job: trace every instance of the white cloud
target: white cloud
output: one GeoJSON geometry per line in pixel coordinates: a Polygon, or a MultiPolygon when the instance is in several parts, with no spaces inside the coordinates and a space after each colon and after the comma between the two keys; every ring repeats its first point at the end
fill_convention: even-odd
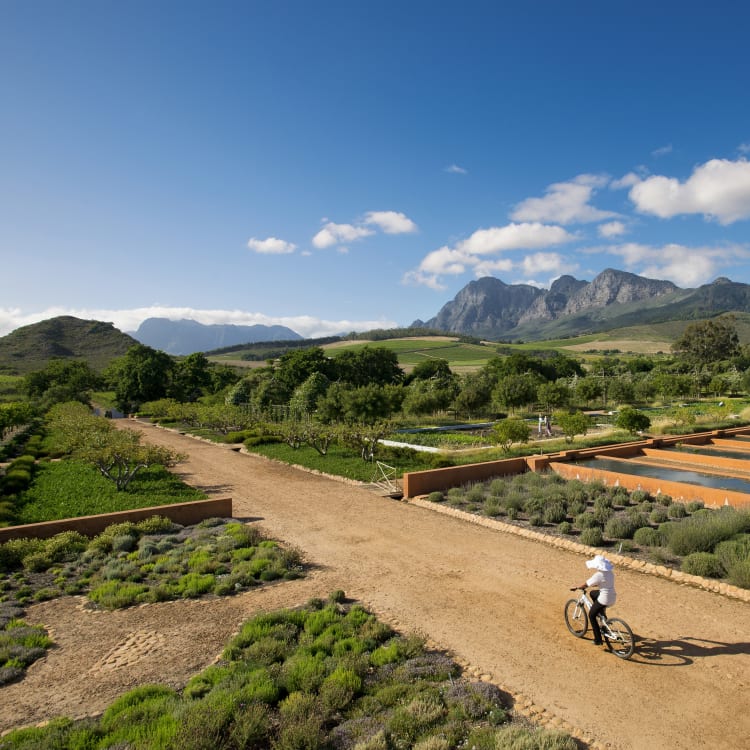
{"type": "Polygon", "coordinates": [[[661,218],[669,218],[682,214],[701,214],[708,218],[715,218],[723,226],[739,220],[750,218],[750,162],[743,159],[732,161],[724,159],[714,159],[696,167],[690,177],[683,183],[677,179],[658,175],[643,180],[633,186],[629,195],[639,211],[655,215],[661,218]]]}
{"type": "Polygon", "coordinates": [[[389,234],[414,233],[418,229],[416,224],[404,214],[400,212],[390,211],[371,211],[366,214],[365,220],[365,224],[378,226],[383,232],[389,234]]]}
{"type": "Polygon", "coordinates": [[[671,143],[664,146],[660,147],[656,149],[651,152],[652,156],[657,157],[661,157],[669,154],[673,152],[673,147],[671,143]]]}
{"type": "Polygon", "coordinates": [[[461,174],[463,175],[468,174],[468,170],[455,164],[451,164],[444,169],[445,172],[453,174],[461,174]]]}
{"type": "Polygon", "coordinates": [[[738,151],[743,154],[746,154],[750,153],[750,142],[746,142],[741,144],[738,146],[738,151]]]}
{"type": "Polygon", "coordinates": [[[621,178],[614,180],[610,183],[609,187],[614,190],[626,188],[630,188],[640,182],[642,178],[636,173],[631,171],[621,178]]]}
{"type": "Polygon", "coordinates": [[[601,237],[610,238],[620,236],[626,233],[627,231],[625,224],[619,221],[613,221],[601,225],[596,229],[601,237]]]}
{"type": "Polygon", "coordinates": [[[274,237],[269,237],[263,240],[254,238],[250,238],[247,243],[248,248],[258,253],[265,254],[286,254],[293,253],[296,249],[297,245],[274,237]]]}
{"type": "Polygon", "coordinates": [[[534,197],[526,199],[517,204],[510,217],[516,221],[548,222],[561,224],[584,223],[604,220],[618,215],[614,212],[597,209],[589,203],[597,189],[605,186],[609,180],[606,176],[598,175],[582,174],[570,181],[552,184],[547,188],[545,196],[540,198],[534,197]]]}
{"type": "Polygon", "coordinates": [[[352,224],[337,224],[333,222],[328,222],[313,238],[312,243],[317,248],[323,249],[344,242],[350,242],[365,237],[373,235],[375,233],[372,229],[362,226],[356,226],[352,224]]]}
{"type": "Polygon", "coordinates": [[[648,278],[667,279],[682,287],[694,287],[712,281],[718,274],[719,269],[733,261],[750,258],[750,251],[743,246],[733,245],[714,247],[688,247],[674,242],[661,246],[653,246],[636,243],[627,243],[622,245],[606,247],[606,252],[622,257],[626,268],[648,278]]]}
{"type": "Polygon", "coordinates": [[[363,331],[378,328],[392,328],[398,325],[395,321],[386,319],[370,320],[330,320],[307,316],[272,317],[264,314],[237,310],[205,310],[185,307],[154,306],[120,310],[94,309],[81,309],[53,307],[37,312],[25,313],[16,308],[0,308],[0,336],[6,335],[17,328],[51,318],[66,315],[88,320],[112,322],[122,332],[135,331],[145,319],[152,317],[166,318],[171,320],[190,319],[203,324],[266,325],[285,325],[306,338],[313,338],[337,334],[354,330],[363,331]]]}
{"type": "Polygon", "coordinates": [[[572,269],[565,257],[558,253],[535,253],[524,257],[521,263],[521,267],[526,276],[534,275],[542,273],[551,273],[557,275],[572,269]]]}
{"type": "MultiPolygon", "coordinates": [[[[489,275],[497,271],[508,272],[518,265],[511,259],[486,257],[506,251],[541,249],[571,241],[577,238],[562,227],[533,223],[511,224],[504,226],[478,230],[452,247],[445,246],[431,252],[424,257],[416,270],[406,273],[403,278],[403,283],[426,286],[439,290],[445,289],[440,277],[444,275],[459,275],[473,269],[476,276],[489,275]]],[[[560,270],[555,264],[562,258],[556,254],[538,253],[530,263],[534,267],[550,263],[548,270],[560,270]]]]}
{"type": "Polygon", "coordinates": [[[564,243],[576,238],[562,227],[543,224],[538,222],[512,223],[502,227],[492,227],[475,231],[469,238],[456,244],[456,249],[468,254],[490,254],[510,250],[542,248],[564,243]]]}

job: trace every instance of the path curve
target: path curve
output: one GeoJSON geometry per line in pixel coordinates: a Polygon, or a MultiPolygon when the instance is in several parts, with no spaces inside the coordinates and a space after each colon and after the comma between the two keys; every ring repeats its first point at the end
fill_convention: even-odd
{"type": "Polygon", "coordinates": [[[2,689],[0,727],[34,721],[63,712],[73,716],[102,709],[119,690],[150,681],[165,681],[176,686],[215,658],[229,635],[253,612],[302,603],[340,588],[401,631],[424,633],[432,643],[451,652],[472,674],[493,681],[514,695],[521,711],[568,730],[602,748],[688,750],[745,747],[750,733],[750,604],[627,570],[618,571],[619,602],[613,613],[627,620],[641,640],[638,656],[627,662],[569,635],[561,618],[569,584],[580,581],[586,572],[581,555],[452,518],[327,478],[145,424],[138,424],[148,441],[170,447],[190,457],[176,469],[186,482],[215,494],[232,495],[235,517],[257,520],[271,536],[300,548],[316,569],[308,578],[228,599],[151,605],[115,613],[87,613],[69,599],[31,607],[27,620],[52,624],[59,645],[20,682],[2,689]],[[51,707],[37,705],[44,691],[51,707]]]}

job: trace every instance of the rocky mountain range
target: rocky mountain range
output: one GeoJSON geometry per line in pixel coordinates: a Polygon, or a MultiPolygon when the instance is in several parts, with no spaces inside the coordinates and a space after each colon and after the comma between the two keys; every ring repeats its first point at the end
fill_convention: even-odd
{"type": "Polygon", "coordinates": [[[589,282],[578,280],[571,276],[561,276],[546,290],[524,284],[507,284],[494,277],[486,277],[470,282],[432,318],[426,321],[417,320],[412,325],[486,338],[490,340],[534,340],[571,336],[628,326],[674,320],[686,320],[710,317],[727,312],[750,312],[750,286],[721,278],[696,289],[682,289],[669,281],[655,280],[614,269],[606,269],[589,282]]]}
{"type": "Polygon", "coordinates": [[[288,327],[277,325],[268,326],[259,324],[250,326],[223,324],[208,325],[185,319],[176,321],[163,318],[148,318],[142,322],[137,330],[129,333],[135,339],[141,343],[174,355],[186,355],[196,352],[204,352],[234,345],[267,341],[278,341],[299,340],[304,338],[288,327]]]}

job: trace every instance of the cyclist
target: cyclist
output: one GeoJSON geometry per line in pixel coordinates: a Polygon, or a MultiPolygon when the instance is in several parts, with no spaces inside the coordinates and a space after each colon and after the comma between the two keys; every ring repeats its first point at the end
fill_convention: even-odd
{"type": "Polygon", "coordinates": [[[584,584],[572,587],[571,590],[599,587],[589,592],[593,603],[589,612],[589,618],[594,636],[594,645],[602,645],[602,638],[597,616],[608,606],[614,605],[616,600],[613,566],[611,562],[602,555],[598,554],[595,557],[585,563],[588,568],[596,571],[584,584]]]}

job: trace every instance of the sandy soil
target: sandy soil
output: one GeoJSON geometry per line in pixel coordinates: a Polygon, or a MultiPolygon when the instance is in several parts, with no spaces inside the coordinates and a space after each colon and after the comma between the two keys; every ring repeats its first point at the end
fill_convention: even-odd
{"type": "Polygon", "coordinates": [[[234,598],[150,605],[113,613],[88,612],[82,599],[45,602],[29,608],[27,620],[47,624],[58,646],[20,682],[0,689],[0,728],[30,724],[61,713],[74,716],[100,712],[117,694],[138,684],[159,681],[177,686],[214,660],[240,623],[256,612],[295,605],[341,588],[402,632],[422,632],[432,644],[449,650],[470,673],[496,683],[515,697],[518,710],[551,726],[560,726],[600,748],[712,750],[746,747],[750,733],[750,610],[747,604],[627,570],[618,571],[619,602],[612,612],[626,619],[640,638],[638,653],[627,662],[568,634],[561,615],[570,585],[585,579],[584,557],[382,497],[370,491],[149,426],[143,427],[148,440],[170,446],[190,456],[178,469],[186,481],[209,492],[233,496],[235,516],[260,523],[270,535],[303,550],[314,569],[305,580],[279,584],[234,598]]]}

